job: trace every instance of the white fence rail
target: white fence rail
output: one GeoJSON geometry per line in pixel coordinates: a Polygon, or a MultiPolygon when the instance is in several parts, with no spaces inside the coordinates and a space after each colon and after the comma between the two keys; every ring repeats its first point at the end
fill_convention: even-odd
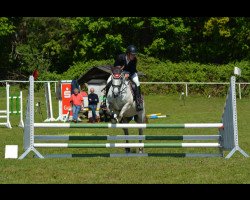
{"type": "MultiPolygon", "coordinates": [[[[161,85],[159,84],[165,85],[163,84],[168,85],[185,85],[185,95],[188,96],[188,85],[228,85],[231,83],[229,82],[140,82],[141,84],[150,85],[154,84],[157,85],[161,85]]],[[[241,99],[241,85],[250,85],[250,83],[248,82],[239,82],[235,84],[238,85],[239,98],[241,99]]]]}
{"type": "MultiPolygon", "coordinates": [[[[188,85],[228,85],[231,83],[229,82],[140,82],[141,84],[150,85],[170,85],[185,85],[185,95],[188,96],[188,85]]],[[[10,80],[9,80],[0,80],[0,83],[28,83],[29,81],[10,80]]],[[[236,82],[236,85],[238,85],[238,90],[240,100],[241,98],[241,85],[250,85],[250,82],[236,82]]],[[[54,83],[55,85],[55,87],[54,87],[56,90],[56,85],[59,82],[57,81],[35,81],[33,82],[42,83],[49,83],[47,82],[54,83]]]]}
{"type": "MultiPolygon", "coordinates": [[[[29,83],[29,81],[25,81],[15,80],[0,80],[0,83],[29,83]]],[[[33,82],[40,83],[54,83],[54,88],[56,93],[56,83],[57,85],[58,81],[35,81],[33,82]]]]}

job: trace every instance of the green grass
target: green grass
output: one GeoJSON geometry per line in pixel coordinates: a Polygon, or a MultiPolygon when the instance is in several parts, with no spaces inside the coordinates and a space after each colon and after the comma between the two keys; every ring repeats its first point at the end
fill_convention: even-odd
{"type": "MultiPolygon", "coordinates": [[[[131,183],[139,184],[143,183],[147,184],[164,183],[181,183],[208,184],[223,183],[250,184],[250,159],[244,157],[237,152],[231,159],[219,158],[185,158],[163,157],[120,158],[97,158],[42,159],[32,158],[32,153],[23,160],[11,159],[4,159],[5,145],[16,144],[19,148],[19,156],[24,152],[22,148],[23,138],[23,130],[17,126],[19,122],[19,116],[13,115],[11,117],[12,130],[1,126],[0,130],[0,183],[56,183],[60,184],[69,183],[122,183],[126,184],[131,183]]],[[[178,94],[175,95],[145,96],[147,114],[156,113],[160,112],[169,115],[167,118],[149,120],[149,123],[207,123],[220,122],[225,100],[225,98],[208,98],[200,96],[189,96],[186,100],[185,106],[180,99],[178,94]]],[[[240,100],[237,99],[238,120],[239,134],[239,143],[241,148],[250,154],[250,129],[248,125],[250,122],[250,98],[244,98],[240,100]]],[[[119,135],[123,134],[121,129],[35,129],[35,134],[74,135],[119,135]]],[[[217,134],[217,129],[145,129],[144,134],[150,135],[170,134],[174,135],[201,134],[217,134]]],[[[113,153],[118,152],[122,153],[125,150],[112,148],[108,149],[74,149],[44,148],[39,150],[42,154],[53,153],[113,153]]],[[[202,153],[213,152],[217,153],[217,150],[211,149],[197,149],[189,148],[175,149],[149,148],[144,151],[149,153],[186,152],[198,152],[202,153]]],[[[39,101],[43,102],[42,109],[44,119],[46,118],[44,92],[40,91],[35,94],[36,97],[35,102],[39,101]]],[[[1,89],[0,110],[5,109],[5,93],[1,89]]],[[[58,109],[54,94],[53,95],[54,117],[58,117],[58,109]]],[[[41,116],[36,112],[35,117],[35,122],[42,122],[41,116]]],[[[130,134],[138,134],[136,129],[131,129],[130,134]]],[[[24,91],[24,104],[26,101],[27,91],[24,91]]],[[[97,141],[100,142],[113,142],[111,141],[97,141]]],[[[85,119],[83,123],[87,123],[85,119]]]]}

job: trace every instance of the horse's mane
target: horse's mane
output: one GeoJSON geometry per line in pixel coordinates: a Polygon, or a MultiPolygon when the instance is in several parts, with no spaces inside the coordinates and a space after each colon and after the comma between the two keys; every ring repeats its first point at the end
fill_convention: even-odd
{"type": "Polygon", "coordinates": [[[121,66],[113,66],[112,68],[111,66],[111,70],[112,74],[121,74],[122,71],[121,66]]]}

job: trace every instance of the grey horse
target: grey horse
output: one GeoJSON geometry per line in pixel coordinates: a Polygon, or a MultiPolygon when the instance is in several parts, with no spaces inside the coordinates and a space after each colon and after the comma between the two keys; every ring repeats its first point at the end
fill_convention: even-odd
{"type": "MultiPolygon", "coordinates": [[[[112,74],[111,83],[112,83],[109,89],[109,91],[107,91],[107,105],[108,111],[111,116],[111,122],[114,123],[128,123],[134,118],[137,124],[138,123],[146,123],[145,107],[144,100],[143,101],[143,108],[141,111],[137,111],[136,108],[136,101],[135,103],[132,87],[132,81],[129,79],[125,78],[123,73],[122,72],[121,68],[117,67],[113,68],[112,69],[112,74]]],[[[129,135],[128,127],[123,129],[125,135],[129,135]]],[[[139,130],[139,135],[143,135],[143,130],[141,127],[139,130]]],[[[130,148],[125,148],[127,154],[130,152],[130,148]]],[[[143,148],[139,148],[139,153],[143,153],[143,148]]],[[[126,144],[130,141],[126,140],[126,144]]],[[[143,142],[140,139],[139,142],[143,142]]]]}

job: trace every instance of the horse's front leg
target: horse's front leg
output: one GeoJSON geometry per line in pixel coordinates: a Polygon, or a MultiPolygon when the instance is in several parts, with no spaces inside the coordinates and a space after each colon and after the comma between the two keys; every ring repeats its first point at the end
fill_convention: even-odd
{"type": "MultiPolygon", "coordinates": [[[[123,128],[124,134],[125,135],[129,135],[129,133],[128,128],[123,128]]],[[[127,119],[125,118],[123,118],[122,123],[129,123],[127,119]]],[[[125,148],[125,152],[128,153],[130,153],[130,148],[125,148]]],[[[126,143],[129,143],[129,140],[126,140],[126,143]]]]}
{"type": "MultiPolygon", "coordinates": [[[[144,110],[140,112],[139,111],[138,115],[135,116],[135,121],[138,123],[145,123],[146,118],[145,115],[145,110],[144,110]]],[[[141,127],[139,130],[139,135],[143,135],[143,130],[141,127]]],[[[141,146],[139,149],[139,153],[143,153],[143,149],[141,146]]],[[[142,140],[139,140],[139,143],[142,143],[142,140]]]]}
{"type": "Polygon", "coordinates": [[[117,119],[118,114],[119,116],[119,111],[116,111],[114,108],[113,104],[111,103],[110,103],[107,108],[107,111],[106,112],[109,117],[110,117],[112,125],[113,124],[114,124],[118,122],[117,119]]]}
{"type": "MultiPolygon", "coordinates": [[[[124,128],[123,131],[124,131],[124,135],[129,135],[128,128],[124,128]]],[[[125,152],[128,153],[130,153],[130,148],[126,147],[128,148],[125,148],[125,152]]],[[[126,143],[129,143],[129,140],[126,140],[126,143]]]]}
{"type": "Polygon", "coordinates": [[[119,123],[122,119],[124,115],[125,112],[131,108],[132,104],[129,102],[127,102],[123,107],[120,112],[118,116],[117,117],[117,122],[119,123]]]}
{"type": "MultiPolygon", "coordinates": [[[[141,127],[139,130],[139,135],[143,135],[143,129],[141,127]]],[[[143,148],[141,146],[139,149],[139,153],[143,153],[143,148]]],[[[142,140],[139,140],[139,143],[142,143],[142,140]]]]}

